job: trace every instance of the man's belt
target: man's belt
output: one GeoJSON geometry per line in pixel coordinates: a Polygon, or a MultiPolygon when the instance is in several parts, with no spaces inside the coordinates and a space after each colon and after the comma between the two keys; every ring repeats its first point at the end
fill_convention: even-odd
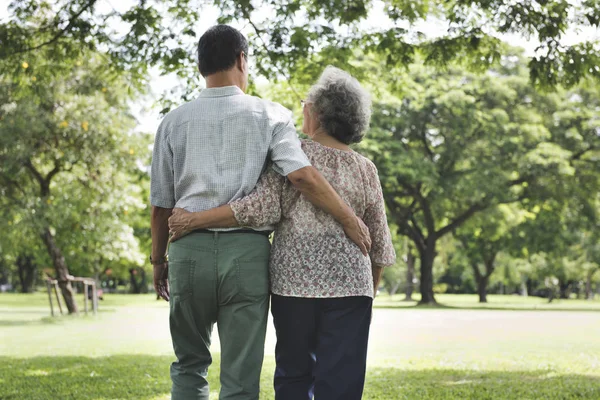
{"type": "Polygon", "coordinates": [[[251,229],[240,229],[224,231],[214,231],[206,229],[199,229],[191,232],[191,233],[214,234],[216,233],[221,234],[245,234],[249,233],[254,234],[259,234],[263,236],[269,237],[271,235],[272,231],[259,231],[251,229]]]}

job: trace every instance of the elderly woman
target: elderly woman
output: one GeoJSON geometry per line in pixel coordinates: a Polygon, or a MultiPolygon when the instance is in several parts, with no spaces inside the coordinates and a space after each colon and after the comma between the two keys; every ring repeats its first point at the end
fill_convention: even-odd
{"type": "Polygon", "coordinates": [[[373,299],[381,277],[382,267],[395,264],[395,254],[387,222],[382,192],[376,168],[372,162],[352,150],[349,145],[361,141],[369,124],[371,103],[369,95],[354,78],[340,69],[328,67],[303,103],[303,131],[312,139],[303,142],[303,149],[313,165],[324,175],[339,194],[363,220],[369,229],[372,241],[369,257],[364,256],[358,247],[347,238],[342,227],[329,215],[313,206],[287,181],[271,170],[266,172],[251,195],[228,205],[204,212],[189,213],[177,208],[169,222],[173,241],[195,229],[239,226],[258,227],[277,224],[270,259],[270,277],[272,297],[272,311],[277,337],[275,383],[276,399],[309,399],[342,400],[361,399],[365,377],[367,346],[373,299]]]}

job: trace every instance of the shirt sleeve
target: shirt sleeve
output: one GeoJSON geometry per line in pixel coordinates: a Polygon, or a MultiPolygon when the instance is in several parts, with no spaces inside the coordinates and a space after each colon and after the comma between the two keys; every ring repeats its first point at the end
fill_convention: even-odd
{"type": "Polygon", "coordinates": [[[280,175],[285,176],[297,170],[311,165],[307,157],[301,147],[301,143],[298,137],[292,118],[291,112],[286,110],[289,114],[274,125],[273,134],[269,148],[271,161],[273,162],[273,169],[280,175]]]}
{"type": "Polygon", "coordinates": [[[158,129],[156,134],[151,165],[151,182],[150,199],[151,205],[164,208],[173,208],[176,204],[174,192],[174,181],[173,158],[172,148],[168,142],[168,124],[163,120],[158,129]]]}
{"type": "Polygon", "coordinates": [[[374,165],[371,165],[371,171],[367,188],[369,195],[370,202],[366,210],[363,221],[369,229],[372,243],[370,254],[372,264],[381,267],[394,265],[396,261],[396,255],[392,240],[391,233],[387,221],[384,198],[380,182],[377,171],[374,165]]]}
{"type": "Polygon", "coordinates": [[[249,195],[230,203],[233,212],[236,219],[241,226],[253,227],[256,228],[271,225],[278,223],[281,217],[281,195],[285,179],[272,169],[268,169],[261,177],[256,187],[249,195]]]}

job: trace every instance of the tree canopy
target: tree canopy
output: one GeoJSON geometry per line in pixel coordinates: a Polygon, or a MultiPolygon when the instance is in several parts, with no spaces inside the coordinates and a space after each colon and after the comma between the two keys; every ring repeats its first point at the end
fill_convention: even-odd
{"type": "Polygon", "coordinates": [[[561,91],[547,95],[534,90],[518,67],[506,70],[491,69],[486,75],[474,75],[455,69],[443,72],[415,65],[403,82],[403,95],[376,104],[370,137],[363,147],[379,168],[387,204],[394,222],[405,235],[412,239],[421,256],[421,290],[424,301],[433,301],[433,281],[431,274],[437,241],[444,236],[452,233],[477,213],[501,204],[526,204],[531,201],[542,201],[562,195],[565,199],[578,189],[582,193],[597,188],[598,148],[600,137],[597,133],[597,109],[592,102],[589,108],[580,103],[578,123],[571,123],[562,111],[574,93],[561,91]],[[572,130],[567,141],[563,129],[556,129],[556,125],[568,125],[572,130]]]}
{"type": "MultiPolygon", "coordinates": [[[[0,113],[0,211],[11,227],[9,231],[23,241],[15,248],[3,248],[3,253],[33,254],[46,265],[53,265],[70,312],[77,310],[66,278],[73,271],[88,275],[110,262],[141,264],[144,258],[139,251],[138,242],[122,214],[146,206],[136,179],[139,156],[147,162],[149,137],[133,133],[134,120],[130,114],[124,75],[116,75],[105,68],[103,54],[88,51],[73,59],[63,58],[60,63],[49,62],[51,48],[43,48],[29,55],[28,60],[13,67],[13,73],[0,75],[2,106],[0,113]],[[40,238],[45,247],[45,258],[38,253],[40,238]]],[[[5,69],[10,61],[4,59],[1,64],[5,69]]]]}
{"type": "MultiPolygon", "coordinates": [[[[61,282],[71,271],[97,274],[109,267],[133,271],[143,260],[149,244],[148,222],[143,210],[147,195],[148,137],[133,133],[135,122],[130,113],[131,100],[144,92],[154,72],[175,73],[187,82],[181,98],[162,100],[163,112],[186,100],[200,87],[194,59],[199,19],[207,6],[218,10],[218,22],[234,22],[248,29],[253,63],[258,74],[270,82],[267,90],[252,85],[252,92],[275,98],[291,109],[328,63],[347,70],[372,89],[375,99],[372,126],[366,141],[357,148],[377,163],[394,232],[409,239],[412,244],[399,246],[411,268],[420,267],[422,302],[435,302],[434,287],[441,260],[453,268],[467,259],[476,278],[485,281],[496,267],[488,262],[493,252],[499,266],[516,265],[520,275],[539,278],[553,276],[562,281],[596,274],[600,177],[600,95],[598,88],[600,49],[596,43],[564,44],[564,33],[583,27],[597,27],[600,20],[599,1],[476,1],[398,0],[262,1],[216,0],[209,2],[143,0],[122,4],[93,0],[54,1],[14,0],[9,5],[10,20],[0,24],[0,194],[0,211],[9,223],[11,235],[1,231],[2,257],[20,265],[52,264],[61,282]],[[525,36],[540,44],[529,58],[499,40],[505,33],[525,36]],[[436,35],[419,31],[421,26],[437,24],[436,35]],[[381,23],[365,28],[374,15],[382,18],[381,23]],[[510,215],[528,216],[515,224],[510,215]],[[410,248],[420,253],[416,264],[410,248]]],[[[399,277],[388,272],[389,281],[399,282],[399,277]]]]}
{"type": "Polygon", "coordinates": [[[168,2],[149,0],[134,1],[131,5],[114,7],[99,0],[59,0],[55,2],[35,0],[15,0],[10,3],[11,21],[0,25],[0,58],[18,60],[28,53],[47,46],[55,50],[47,56],[53,61],[85,50],[104,51],[110,68],[128,71],[141,80],[147,79],[149,67],[158,65],[163,72],[176,72],[182,77],[196,83],[194,56],[197,24],[204,7],[211,5],[219,10],[219,22],[235,21],[251,27],[251,38],[259,74],[272,79],[290,76],[295,71],[297,62],[326,48],[335,59],[348,61],[352,55],[351,49],[359,47],[384,56],[388,66],[408,66],[420,57],[427,65],[444,66],[454,62],[483,71],[501,59],[502,43],[498,36],[504,34],[517,34],[536,40],[539,44],[535,54],[529,61],[528,68],[531,81],[544,87],[573,86],[586,77],[600,77],[600,50],[595,42],[586,42],[570,45],[561,44],[561,39],[568,30],[589,26],[597,27],[600,20],[600,4],[595,0],[576,2],[565,0],[546,1],[536,0],[517,1],[507,0],[474,1],[470,0],[386,0],[381,3],[373,0],[341,0],[319,1],[291,0],[281,1],[216,0],[199,5],[189,0],[176,0],[168,2]],[[440,26],[441,34],[432,38],[414,27],[426,21],[440,26]],[[362,25],[381,4],[381,24],[366,31],[362,25]]]}

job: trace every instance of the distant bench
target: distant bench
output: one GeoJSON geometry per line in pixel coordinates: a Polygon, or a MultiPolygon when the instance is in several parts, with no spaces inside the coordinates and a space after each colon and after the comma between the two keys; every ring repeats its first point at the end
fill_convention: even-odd
{"type": "MultiPolygon", "coordinates": [[[[88,309],[89,289],[91,289],[92,310],[95,316],[97,314],[98,304],[98,292],[96,288],[96,281],[91,278],[87,278],[68,276],[67,280],[71,282],[79,282],[83,284],[84,302],[84,309],[86,316],[88,313],[88,309]]],[[[63,308],[60,300],[58,280],[49,278],[46,282],[50,305],[51,315],[55,316],[52,294],[53,290],[54,292],[61,316],[63,313],[63,308]]]]}

